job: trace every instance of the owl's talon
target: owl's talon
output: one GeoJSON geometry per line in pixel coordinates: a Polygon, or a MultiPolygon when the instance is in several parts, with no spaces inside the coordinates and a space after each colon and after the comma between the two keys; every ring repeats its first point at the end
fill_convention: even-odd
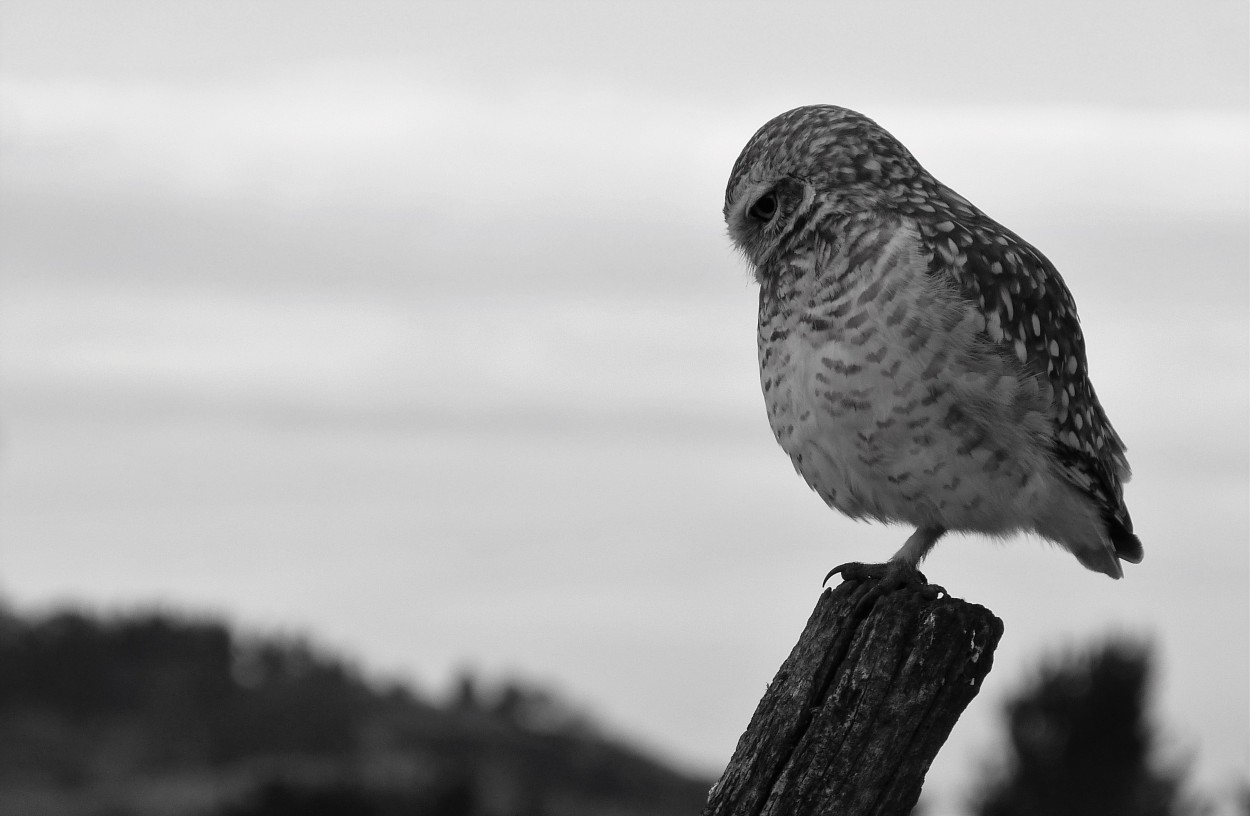
{"type": "Polygon", "coordinates": [[[825,587],[834,575],[841,574],[844,581],[853,581],[860,582],[870,580],[880,580],[890,572],[890,562],[875,564],[856,562],[848,562],[832,568],[821,583],[825,587]]]}
{"type": "Polygon", "coordinates": [[[869,611],[878,599],[891,592],[907,588],[915,590],[927,601],[937,600],[947,592],[943,588],[929,583],[923,574],[912,564],[900,560],[876,564],[849,562],[835,567],[825,576],[824,585],[836,574],[841,574],[844,581],[871,583],[866,593],[856,604],[856,614],[863,615],[869,611]]]}

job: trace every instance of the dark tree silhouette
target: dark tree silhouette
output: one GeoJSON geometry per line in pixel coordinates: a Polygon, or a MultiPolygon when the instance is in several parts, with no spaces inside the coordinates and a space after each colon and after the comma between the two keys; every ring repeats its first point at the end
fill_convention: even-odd
{"type": "Polygon", "coordinates": [[[1183,796],[1184,768],[1162,767],[1157,759],[1157,739],[1147,709],[1151,672],[1151,652],[1145,644],[1115,640],[1085,653],[1045,664],[1035,682],[1006,706],[1009,752],[1005,766],[993,770],[972,811],[979,816],[1187,816],[1207,812],[1183,796]]]}

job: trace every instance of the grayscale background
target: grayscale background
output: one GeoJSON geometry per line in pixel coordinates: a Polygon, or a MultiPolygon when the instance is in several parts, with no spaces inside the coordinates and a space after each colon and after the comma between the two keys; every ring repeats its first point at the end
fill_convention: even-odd
{"type": "Polygon", "coordinates": [[[888,557],[910,531],[844,520],[810,493],[773,441],[763,410],[755,365],[755,288],[723,232],[723,185],[741,146],[768,118],[803,103],[830,102],[863,111],[897,136],[934,175],[1048,254],[1080,305],[1094,383],[1136,470],[1126,495],[1147,556],[1115,583],[1035,540],[948,537],[924,565],[930,579],[995,611],[1007,624],[994,672],[932,769],[925,798],[949,813],[996,747],[999,706],[1045,655],[1116,633],[1150,638],[1160,658],[1156,705],[1170,745],[1194,760],[1195,782],[1218,794],[1247,774],[1250,331],[1248,291],[1248,22],[1243,2],[517,3],[0,2],[0,599],[20,612],[72,604],[105,611],[161,606],[220,614],[253,630],[303,633],[356,659],[368,672],[441,694],[459,669],[531,677],[560,689],[615,729],[688,770],[719,773],[765,686],[799,634],[831,565],[888,557]]]}

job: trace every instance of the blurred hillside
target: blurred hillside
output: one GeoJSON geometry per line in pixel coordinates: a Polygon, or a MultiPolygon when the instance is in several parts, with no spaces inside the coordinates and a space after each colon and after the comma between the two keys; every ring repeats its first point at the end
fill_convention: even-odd
{"type": "Polygon", "coordinates": [[[711,781],[690,779],[609,738],[551,693],[512,681],[485,690],[466,675],[450,702],[435,704],[402,687],[378,688],[343,662],[300,641],[240,636],[218,621],[153,614],[106,618],[64,611],[38,620],[0,612],[0,812],[43,816],[227,816],[337,814],[428,816],[615,816],[698,813],[711,781]]]}

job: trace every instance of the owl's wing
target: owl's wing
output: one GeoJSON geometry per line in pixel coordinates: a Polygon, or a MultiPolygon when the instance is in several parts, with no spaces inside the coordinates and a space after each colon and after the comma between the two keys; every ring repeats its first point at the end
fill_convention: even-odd
{"type": "Polygon", "coordinates": [[[1069,480],[1098,501],[1119,556],[1134,562],[1141,559],[1141,545],[1132,534],[1132,523],[1123,499],[1123,485],[1131,476],[1124,445],[1107,418],[1088,377],[1084,342],[1073,298],[1054,266],[1043,254],[1015,234],[968,205],[946,213],[917,214],[922,240],[931,255],[930,273],[952,278],[959,290],[986,318],[985,332],[991,342],[1012,355],[1027,369],[1047,378],[1055,391],[1053,448],[1069,480]]]}

